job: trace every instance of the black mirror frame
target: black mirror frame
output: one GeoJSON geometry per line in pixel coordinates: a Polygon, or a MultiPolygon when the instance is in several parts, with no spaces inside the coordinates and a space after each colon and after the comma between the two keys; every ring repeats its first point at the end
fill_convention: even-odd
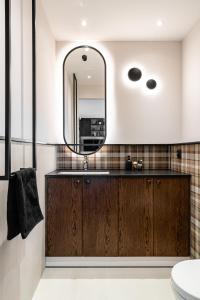
{"type": "Polygon", "coordinates": [[[70,50],[65,57],[63,63],[63,138],[66,145],[72,152],[78,155],[87,156],[92,155],[99,151],[103,146],[105,143],[107,135],[107,70],[106,61],[104,57],[101,52],[97,49],[91,46],[87,45],[80,45],[70,50]],[[66,61],[68,56],[75,50],[81,48],[88,48],[94,50],[102,57],[104,64],[104,71],[105,89],[105,137],[104,141],[99,147],[97,150],[87,154],[78,153],[69,146],[75,146],[78,144],[71,144],[67,143],[65,136],[66,131],[65,130],[65,72],[64,70],[66,61]]]}

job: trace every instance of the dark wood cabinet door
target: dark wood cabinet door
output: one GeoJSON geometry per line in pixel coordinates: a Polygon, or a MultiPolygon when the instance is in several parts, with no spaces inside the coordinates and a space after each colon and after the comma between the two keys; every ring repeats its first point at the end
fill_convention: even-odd
{"type": "Polygon", "coordinates": [[[153,179],[139,178],[121,178],[119,185],[119,256],[149,256],[153,255],[153,179]]]}
{"type": "Polygon", "coordinates": [[[75,177],[73,178],[51,178],[47,179],[47,185],[46,222],[46,256],[82,256],[82,177],[75,177]]]}
{"type": "Polygon", "coordinates": [[[100,178],[96,177],[88,178],[90,177],[84,179],[83,196],[83,256],[118,256],[118,184],[116,179],[108,177],[102,177],[100,178]]]}
{"type": "Polygon", "coordinates": [[[189,242],[190,204],[189,187],[189,178],[165,178],[155,179],[154,184],[154,256],[189,256],[190,252],[189,247],[190,247],[189,242]]]}

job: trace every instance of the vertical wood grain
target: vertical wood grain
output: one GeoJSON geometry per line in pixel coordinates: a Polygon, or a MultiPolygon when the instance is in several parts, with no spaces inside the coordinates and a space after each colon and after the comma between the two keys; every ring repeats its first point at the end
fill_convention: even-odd
{"type": "Polygon", "coordinates": [[[149,256],[153,255],[153,179],[139,178],[121,178],[119,185],[119,256],[149,256]]]}
{"type": "Polygon", "coordinates": [[[46,224],[46,256],[82,256],[82,178],[76,177],[68,178],[51,178],[47,180],[47,194],[46,213],[47,217],[46,224]]]}
{"type": "Polygon", "coordinates": [[[46,256],[53,256],[169,256],[188,256],[190,252],[190,179],[187,177],[153,178],[130,178],[126,177],[118,178],[92,176],[94,177],[87,177],[47,178],[46,229],[46,256]]]}
{"type": "Polygon", "coordinates": [[[117,179],[106,177],[96,178],[98,177],[92,177],[84,180],[83,194],[83,256],[118,256],[118,184],[117,179]]]}
{"type": "Polygon", "coordinates": [[[165,178],[155,179],[154,184],[154,256],[189,256],[190,252],[190,213],[189,178],[182,178],[165,178]]]}

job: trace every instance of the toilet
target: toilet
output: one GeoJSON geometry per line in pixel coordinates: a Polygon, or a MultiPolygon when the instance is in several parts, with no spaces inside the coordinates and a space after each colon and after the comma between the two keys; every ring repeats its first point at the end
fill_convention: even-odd
{"type": "Polygon", "coordinates": [[[189,260],[181,262],[175,265],[172,270],[171,275],[171,279],[172,285],[176,299],[179,300],[195,300],[200,299],[200,259],[195,259],[193,260],[189,260]]]}

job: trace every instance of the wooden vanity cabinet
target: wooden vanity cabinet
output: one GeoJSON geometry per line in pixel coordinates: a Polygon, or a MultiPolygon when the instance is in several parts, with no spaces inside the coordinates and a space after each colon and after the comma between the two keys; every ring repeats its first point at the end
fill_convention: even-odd
{"type": "Polygon", "coordinates": [[[190,177],[183,177],[142,178],[121,178],[119,186],[119,256],[190,256],[190,177]]]}
{"type": "Polygon", "coordinates": [[[190,176],[151,177],[129,177],[123,176],[119,177],[105,176],[61,177],[47,177],[46,182],[47,187],[46,210],[46,256],[190,256],[190,176]]]}
{"type": "Polygon", "coordinates": [[[118,183],[116,179],[108,177],[62,177],[60,178],[47,178],[47,185],[46,221],[46,256],[118,256],[118,183]]]}
{"type": "Polygon", "coordinates": [[[83,182],[82,177],[60,177],[58,178],[48,178],[47,181],[46,194],[47,192],[46,211],[46,256],[82,256],[82,240],[83,242],[82,233],[82,192],[83,182]]]}

